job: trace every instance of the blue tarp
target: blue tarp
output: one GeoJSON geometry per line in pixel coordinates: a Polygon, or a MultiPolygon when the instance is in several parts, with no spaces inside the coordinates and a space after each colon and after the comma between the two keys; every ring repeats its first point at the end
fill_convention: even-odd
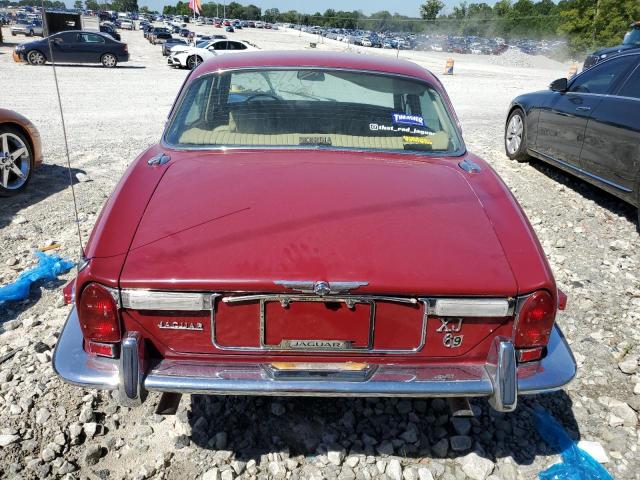
{"type": "Polygon", "coordinates": [[[70,270],[76,264],[73,262],[55,255],[48,255],[39,251],[34,252],[38,259],[38,265],[22,272],[14,282],[0,288],[0,303],[7,301],[17,301],[26,299],[29,295],[31,285],[40,280],[55,280],[57,276],[70,270]]]}
{"type": "Polygon", "coordinates": [[[546,470],[538,474],[540,480],[613,480],[612,476],[592,457],[586,452],[578,447],[554,418],[541,408],[534,411],[536,428],[543,440],[554,449],[561,454],[563,462],[553,465],[546,470]]]}

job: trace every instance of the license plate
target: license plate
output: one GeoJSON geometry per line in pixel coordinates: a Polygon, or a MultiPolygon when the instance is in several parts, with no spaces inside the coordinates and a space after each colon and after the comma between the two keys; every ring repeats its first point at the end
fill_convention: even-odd
{"type": "Polygon", "coordinates": [[[265,302],[263,312],[263,343],[265,347],[286,350],[321,351],[340,351],[371,348],[373,305],[369,302],[356,303],[350,306],[341,301],[319,301],[315,298],[310,301],[302,298],[283,307],[280,302],[265,302]]]}

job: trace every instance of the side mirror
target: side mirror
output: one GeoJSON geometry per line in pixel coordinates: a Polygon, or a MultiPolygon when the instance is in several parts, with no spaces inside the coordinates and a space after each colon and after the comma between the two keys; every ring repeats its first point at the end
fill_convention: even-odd
{"type": "Polygon", "coordinates": [[[565,78],[561,78],[552,82],[549,87],[551,91],[563,93],[567,91],[568,89],[568,80],[565,78]]]}

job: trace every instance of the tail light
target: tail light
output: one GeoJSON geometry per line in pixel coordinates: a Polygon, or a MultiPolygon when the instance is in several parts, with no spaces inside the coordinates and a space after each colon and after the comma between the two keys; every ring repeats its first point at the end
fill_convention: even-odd
{"type": "Polygon", "coordinates": [[[124,44],[124,52],[127,53],[128,53],[128,45],[126,44],[124,44]]]}
{"type": "Polygon", "coordinates": [[[556,306],[551,295],[546,291],[538,291],[527,297],[520,309],[514,336],[515,347],[519,349],[525,349],[521,352],[525,355],[520,355],[520,360],[525,361],[538,359],[542,353],[543,348],[547,345],[554,323],[556,311],[556,306]]]}
{"type": "MultiPolygon", "coordinates": [[[[77,306],[80,323],[85,343],[93,346],[88,353],[101,354],[101,350],[95,344],[104,342],[111,343],[121,341],[121,336],[117,304],[110,291],[104,286],[95,283],[91,283],[83,289],[77,306]]],[[[106,352],[108,349],[102,350],[106,352]]],[[[113,352],[113,348],[109,351],[113,352]]]]}

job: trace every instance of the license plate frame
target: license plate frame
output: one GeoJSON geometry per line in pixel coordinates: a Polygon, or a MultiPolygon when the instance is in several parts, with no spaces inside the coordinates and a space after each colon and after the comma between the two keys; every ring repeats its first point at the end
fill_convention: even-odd
{"type": "Polygon", "coordinates": [[[314,352],[320,351],[325,352],[368,351],[373,349],[376,305],[373,299],[345,297],[325,297],[297,295],[287,298],[285,302],[280,298],[266,298],[260,299],[260,347],[267,350],[314,352]],[[359,304],[369,305],[369,322],[367,336],[367,344],[363,346],[355,346],[348,341],[333,339],[284,339],[278,344],[268,344],[266,337],[267,320],[266,309],[267,303],[277,303],[287,309],[291,303],[305,302],[324,303],[344,303],[348,308],[352,308],[359,304]]]}
{"type": "Polygon", "coordinates": [[[380,295],[343,295],[319,296],[300,294],[246,294],[226,295],[215,293],[211,295],[211,326],[210,333],[212,346],[220,351],[244,353],[272,352],[295,353],[359,353],[382,354],[413,354],[422,350],[426,343],[427,329],[427,324],[429,316],[429,299],[418,297],[399,297],[380,295]],[[371,320],[367,346],[333,350],[321,349],[283,349],[278,345],[266,345],[264,339],[264,303],[279,301],[283,306],[292,301],[301,301],[299,300],[329,303],[339,301],[348,304],[371,302],[371,320]],[[375,334],[375,326],[376,302],[387,302],[405,304],[422,304],[421,337],[417,345],[407,348],[375,348],[374,340],[375,334]],[[218,301],[229,304],[259,302],[260,316],[259,320],[260,328],[258,346],[234,346],[220,344],[216,337],[216,305],[218,301]]]}

